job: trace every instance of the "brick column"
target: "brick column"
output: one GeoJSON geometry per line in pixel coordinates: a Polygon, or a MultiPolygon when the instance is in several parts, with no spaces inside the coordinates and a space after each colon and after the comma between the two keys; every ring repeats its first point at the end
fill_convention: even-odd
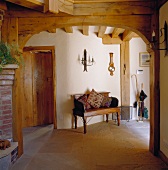
{"type": "Polygon", "coordinates": [[[15,70],[17,67],[16,65],[12,65],[12,68],[10,68],[11,66],[10,64],[9,68],[4,69],[1,73],[0,71],[0,138],[11,139],[12,139],[12,87],[14,79],[15,70]]]}

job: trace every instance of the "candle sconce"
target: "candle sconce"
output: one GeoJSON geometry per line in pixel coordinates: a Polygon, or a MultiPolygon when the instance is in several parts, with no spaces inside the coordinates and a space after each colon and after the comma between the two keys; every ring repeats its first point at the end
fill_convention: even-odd
{"type": "Polygon", "coordinates": [[[115,70],[113,59],[113,53],[109,53],[110,57],[110,60],[108,69],[110,73],[111,76],[113,76],[113,73],[115,70]]]}
{"type": "Polygon", "coordinates": [[[89,54],[89,58],[88,58],[86,49],[84,49],[84,56],[81,61],[81,62],[84,66],[84,70],[82,70],[87,72],[88,70],[87,71],[87,66],[91,66],[95,63],[94,58],[91,59],[89,54]]]}
{"type": "Polygon", "coordinates": [[[163,37],[163,41],[160,43],[158,42],[160,41],[156,40],[155,31],[152,32],[152,40],[149,45],[150,45],[151,48],[153,46],[154,49],[159,50],[164,50],[168,52],[168,32],[167,23],[165,20],[164,27],[159,30],[160,32],[160,37],[163,37]],[[162,43],[165,43],[165,48],[162,48],[156,49],[156,46],[160,44],[164,44],[162,43]]]}

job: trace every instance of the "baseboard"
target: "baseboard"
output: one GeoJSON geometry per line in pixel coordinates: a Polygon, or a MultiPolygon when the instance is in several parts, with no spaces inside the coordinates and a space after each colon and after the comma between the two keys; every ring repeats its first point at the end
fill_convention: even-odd
{"type": "Polygon", "coordinates": [[[168,159],[162,151],[159,151],[159,156],[168,166],[168,159]]]}

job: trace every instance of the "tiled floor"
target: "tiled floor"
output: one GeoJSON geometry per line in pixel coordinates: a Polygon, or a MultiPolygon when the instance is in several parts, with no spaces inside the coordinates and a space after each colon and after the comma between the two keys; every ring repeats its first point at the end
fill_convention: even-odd
{"type": "Polygon", "coordinates": [[[168,169],[168,167],[158,158],[154,156],[148,151],[149,145],[149,122],[147,121],[142,122],[132,121],[121,121],[121,126],[116,126],[115,121],[109,121],[109,123],[103,122],[94,124],[88,126],[88,130],[87,134],[83,134],[83,128],[62,130],[53,130],[51,125],[38,128],[34,128],[24,129],[24,154],[18,160],[11,169],[14,170],[134,170],[155,170],[168,169]]]}

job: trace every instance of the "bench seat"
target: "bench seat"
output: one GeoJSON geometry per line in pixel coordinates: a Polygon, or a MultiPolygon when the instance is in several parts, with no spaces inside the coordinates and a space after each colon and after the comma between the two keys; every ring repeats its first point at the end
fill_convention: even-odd
{"type": "MultiPolygon", "coordinates": [[[[112,113],[117,113],[117,122],[119,127],[120,123],[120,107],[107,107],[93,108],[86,110],[84,109],[84,105],[76,99],[76,96],[74,96],[74,102],[75,108],[73,109],[73,113],[75,120],[75,129],[77,129],[77,116],[79,116],[83,118],[84,134],[86,134],[87,130],[86,131],[87,118],[90,117],[101,115],[106,115],[106,122],[108,122],[108,115],[112,113]]],[[[106,95],[110,92],[105,92],[103,93],[104,92],[100,93],[105,95],[103,96],[108,96],[106,95]]],[[[80,96],[78,95],[77,95],[78,97],[80,96]]]]}

